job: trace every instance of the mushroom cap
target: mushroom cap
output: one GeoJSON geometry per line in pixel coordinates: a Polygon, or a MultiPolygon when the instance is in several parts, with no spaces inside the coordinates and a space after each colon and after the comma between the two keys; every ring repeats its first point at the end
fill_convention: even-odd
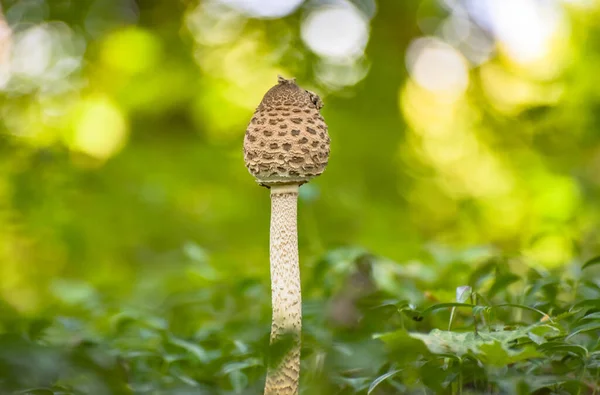
{"type": "Polygon", "coordinates": [[[294,79],[287,80],[279,76],[278,83],[267,92],[255,112],[247,128],[244,140],[244,160],[249,171],[260,185],[268,187],[275,185],[296,184],[300,185],[321,174],[327,165],[330,151],[330,140],[325,122],[320,113],[323,104],[317,95],[298,86],[294,79]]]}

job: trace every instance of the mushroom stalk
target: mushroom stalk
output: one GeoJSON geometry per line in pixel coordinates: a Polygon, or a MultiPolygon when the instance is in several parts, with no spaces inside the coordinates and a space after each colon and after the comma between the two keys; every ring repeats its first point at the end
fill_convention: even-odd
{"type": "Polygon", "coordinates": [[[297,202],[299,186],[322,174],[328,163],[330,148],[330,140],[326,123],[320,113],[323,103],[319,96],[298,86],[295,80],[278,77],[278,83],[267,91],[251,119],[245,133],[243,148],[245,165],[261,186],[270,188],[271,194],[270,262],[273,312],[271,334],[271,351],[264,395],[298,395],[299,383],[301,332],[301,302],[297,228],[297,202]]]}
{"type": "Polygon", "coordinates": [[[297,395],[299,386],[301,318],[302,318],[301,303],[301,292],[298,247],[297,224],[297,211],[298,185],[292,185],[271,186],[270,258],[271,285],[272,291],[272,323],[270,340],[272,345],[288,336],[291,340],[291,344],[287,345],[284,355],[280,356],[276,365],[270,365],[268,369],[264,395],[297,395]]]}

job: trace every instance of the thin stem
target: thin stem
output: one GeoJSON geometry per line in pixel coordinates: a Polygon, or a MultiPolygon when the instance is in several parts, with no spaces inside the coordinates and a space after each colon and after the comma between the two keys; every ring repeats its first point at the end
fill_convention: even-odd
{"type": "Polygon", "coordinates": [[[462,395],[463,393],[463,374],[462,359],[459,363],[459,395],[462,395]]]}
{"type": "Polygon", "coordinates": [[[452,323],[453,323],[453,319],[455,315],[456,307],[452,307],[451,312],[451,314],[449,320],[448,331],[451,331],[452,323]]]}
{"type": "MultiPolygon", "coordinates": [[[[474,323],[474,334],[477,335],[478,333],[478,329],[477,314],[473,313],[473,310],[471,310],[474,323]]],[[[470,294],[470,300],[472,305],[476,304],[475,303],[473,293],[472,291],[470,294]]]]}
{"type": "Polygon", "coordinates": [[[271,359],[267,373],[264,395],[298,395],[300,362],[301,308],[301,298],[297,227],[297,208],[298,186],[293,185],[271,187],[270,264],[273,314],[271,332],[271,359]]]}
{"type": "MultiPolygon", "coordinates": [[[[580,383],[584,383],[584,379],[587,367],[587,359],[583,364],[583,368],[581,372],[579,377],[579,381],[580,383]]],[[[577,395],[580,395],[581,393],[581,385],[579,385],[578,388],[577,395]]]]}

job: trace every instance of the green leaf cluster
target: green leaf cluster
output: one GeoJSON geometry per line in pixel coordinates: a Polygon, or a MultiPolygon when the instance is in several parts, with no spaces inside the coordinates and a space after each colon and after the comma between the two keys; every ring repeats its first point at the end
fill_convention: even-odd
{"type": "MultiPolygon", "coordinates": [[[[586,278],[590,263],[573,269],[579,275],[570,276],[564,271],[523,270],[516,259],[499,256],[465,259],[461,252],[448,257],[447,262],[425,261],[416,264],[422,270],[409,274],[401,270],[403,265],[354,248],[333,250],[315,263],[303,278],[305,291],[302,363],[302,392],[308,394],[531,394],[592,394],[600,391],[600,282],[586,278]],[[421,276],[433,265],[442,268],[437,276],[421,276]],[[444,270],[457,273],[449,282],[444,270]],[[320,279],[328,279],[318,287],[313,284],[320,279]]],[[[266,285],[250,279],[216,282],[199,290],[176,274],[174,278],[163,278],[159,288],[177,280],[181,289],[162,299],[159,292],[145,293],[117,303],[102,300],[92,306],[80,298],[53,309],[58,315],[28,319],[16,315],[4,322],[5,332],[0,336],[0,387],[4,393],[65,394],[260,394],[269,360],[278,354],[268,346],[270,309],[266,285]]],[[[82,287],[78,284],[61,284],[62,294],[71,294],[82,287]]]]}

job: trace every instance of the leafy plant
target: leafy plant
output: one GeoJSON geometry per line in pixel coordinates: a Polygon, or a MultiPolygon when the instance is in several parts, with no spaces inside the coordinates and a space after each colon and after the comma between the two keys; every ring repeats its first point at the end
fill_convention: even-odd
{"type": "MultiPolygon", "coordinates": [[[[419,262],[420,271],[403,272],[403,265],[367,253],[360,249],[340,249],[327,254],[304,279],[306,283],[326,279],[324,288],[306,286],[302,378],[303,394],[424,394],[600,394],[600,281],[585,276],[590,264],[569,278],[568,271],[556,272],[524,268],[509,260],[497,257],[467,260],[459,254],[445,261],[419,262]],[[436,266],[440,275],[461,268],[450,281],[421,275],[436,266]],[[464,272],[465,263],[473,270],[464,272]]],[[[127,305],[108,302],[63,304],[60,310],[67,314],[31,320],[16,316],[4,322],[5,332],[0,338],[0,387],[4,393],[44,394],[260,394],[268,361],[269,303],[265,285],[251,279],[224,282],[216,274],[211,285],[198,289],[183,276],[175,274],[160,280],[165,295],[170,284],[178,282],[179,290],[162,299],[140,291],[127,305]]],[[[62,296],[75,292],[63,281],[60,292],[62,296]]],[[[97,289],[86,293],[98,295],[97,289]]]]}

